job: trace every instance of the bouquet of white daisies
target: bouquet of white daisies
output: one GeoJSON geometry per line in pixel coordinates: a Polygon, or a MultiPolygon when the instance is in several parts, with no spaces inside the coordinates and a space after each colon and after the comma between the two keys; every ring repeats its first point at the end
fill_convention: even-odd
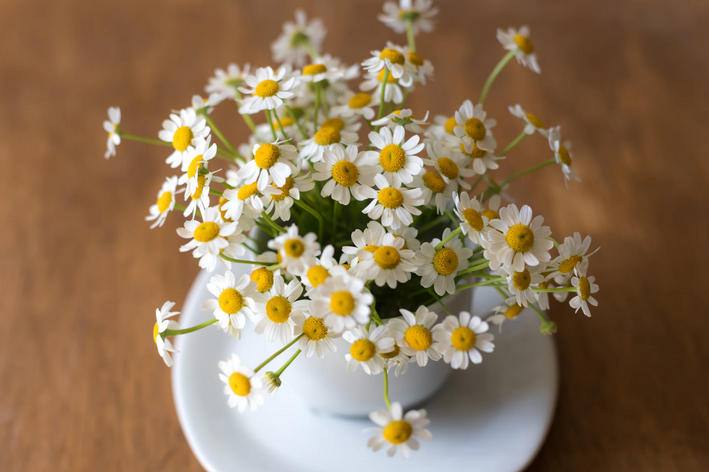
{"type": "Polygon", "coordinates": [[[445,362],[460,370],[481,362],[495,348],[489,324],[500,325],[529,306],[540,316],[542,334],[555,333],[555,324],[546,317],[551,295],[562,303],[571,293],[570,306],[589,316],[598,287],[588,272],[591,238],[576,233],[559,244],[528,205],[502,204],[507,186],[524,174],[556,164],[566,180],[579,180],[572,168],[571,144],[562,140],[559,127],[545,128],[540,120],[517,104],[508,108],[523,130],[516,139],[500,149],[492,133],[497,121],[488,117],[483,104],[496,77],[513,58],[536,73],[540,72],[527,27],[498,30],[498,39],[507,52],[488,78],[477,103],[465,99],[458,110],[434,117],[405,108],[407,96],[434,76],[434,66],[417,52],[415,38],[421,32],[432,32],[435,13],[431,0],[400,0],[399,6],[388,1],[378,18],[397,33],[407,33],[407,46],[389,43],[356,66],[320,51],[326,31],[319,20],[309,21],[300,10],[271,47],[277,68],[229,65],[226,70],[218,69],[205,88],[208,97],[193,96],[192,105],[170,114],[156,140],[124,133],[119,108],[109,108],[107,158],[124,139],[166,146],[167,163],[177,174],[166,178],[146,219],[159,228],[176,209],[186,220],[176,232],[187,241],[179,251],[191,251],[202,269],[212,272],[221,264],[224,272],[213,276],[206,288],[214,297],[201,304],[214,318],[198,326],[181,327],[172,319],[174,302],[165,302],[157,312],[153,335],[159,353],[169,367],[175,350],[169,338],[215,325],[238,339],[246,323],[254,323],[255,333],[283,346],[257,367],[244,366],[236,355],[218,364],[229,406],[253,410],[264,401],[263,392],[281,386],[281,375],[296,359],[336,355],[333,339],[341,336],[352,345],[341,367],[383,377],[385,408],[369,415],[378,431],[367,443],[375,451],[387,445],[389,455],[419,448],[419,440],[431,438],[425,410],[402,411],[401,405],[388,399],[388,374],[405,375],[408,363],[445,362]],[[544,161],[497,183],[489,174],[526,137],[547,139],[552,152],[544,161]],[[450,313],[443,297],[479,286],[493,287],[502,297],[500,305],[484,319],[466,312],[450,313]],[[213,108],[228,100],[237,102],[239,117],[251,131],[248,143],[233,147],[210,117],[213,108]],[[263,369],[292,346],[296,352],[276,370],[263,373],[263,369]],[[231,269],[237,263],[254,269],[237,279],[231,269]],[[427,307],[439,307],[448,315],[442,320],[427,307]]]}

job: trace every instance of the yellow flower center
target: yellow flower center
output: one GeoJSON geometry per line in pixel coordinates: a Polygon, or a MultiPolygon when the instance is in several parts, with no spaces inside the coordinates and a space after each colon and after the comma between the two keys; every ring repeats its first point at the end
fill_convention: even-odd
{"type": "Polygon", "coordinates": [[[440,175],[434,172],[426,172],[422,178],[423,181],[427,188],[431,190],[436,193],[440,193],[444,192],[446,186],[445,182],[440,175]]]}
{"type": "Polygon", "coordinates": [[[571,159],[568,151],[565,146],[561,145],[560,144],[558,152],[559,160],[564,164],[568,166],[572,165],[571,164],[571,159]]]}
{"type": "Polygon", "coordinates": [[[234,372],[229,377],[229,385],[233,393],[239,396],[246,396],[250,393],[251,387],[250,381],[247,377],[240,373],[234,372]]]}
{"type": "Polygon", "coordinates": [[[274,276],[272,272],[265,267],[261,267],[252,271],[250,279],[257,284],[257,291],[262,293],[272,288],[274,281],[274,276]]]}
{"type": "Polygon", "coordinates": [[[496,211],[489,209],[487,209],[482,212],[482,215],[488,218],[488,221],[491,221],[495,219],[500,219],[499,215],[496,211]]]}
{"type": "Polygon", "coordinates": [[[377,249],[374,253],[374,260],[382,269],[389,270],[396,268],[399,264],[400,260],[400,255],[397,249],[391,246],[382,246],[377,249]]]}
{"type": "Polygon", "coordinates": [[[209,242],[218,237],[220,229],[218,224],[214,222],[203,222],[195,229],[193,235],[195,240],[205,243],[209,242]]]}
{"type": "Polygon", "coordinates": [[[169,190],[161,194],[157,201],[158,211],[161,213],[165,212],[169,207],[172,202],[172,194],[169,190]]]}
{"type": "Polygon", "coordinates": [[[391,63],[403,65],[405,62],[405,58],[403,54],[395,50],[386,48],[386,49],[382,50],[380,54],[381,59],[389,60],[391,63]]]}
{"type": "Polygon", "coordinates": [[[471,208],[463,209],[463,215],[467,223],[471,228],[477,232],[481,232],[484,227],[484,223],[481,214],[477,211],[471,208]]]}
{"type": "MultiPolygon", "coordinates": [[[[294,124],[294,120],[289,117],[282,117],[281,119],[280,117],[281,125],[285,128],[294,124]]],[[[273,120],[272,123],[275,129],[279,126],[277,120],[273,120]]]]}
{"type": "MultiPolygon", "coordinates": [[[[384,76],[385,72],[388,69],[384,68],[379,72],[378,77],[378,81],[381,82],[384,80],[384,76]]],[[[394,78],[392,74],[390,73],[387,77],[387,83],[394,83],[398,82],[398,79],[394,78]]]]}
{"type": "Polygon", "coordinates": [[[524,307],[517,304],[516,304],[509,306],[506,310],[504,314],[506,318],[510,319],[514,318],[522,311],[524,307]]]}
{"type": "Polygon", "coordinates": [[[457,178],[459,174],[459,170],[457,164],[452,160],[443,156],[442,158],[438,159],[438,165],[441,173],[449,179],[453,179],[457,178]]]}
{"type": "Polygon", "coordinates": [[[157,338],[159,334],[159,327],[157,323],[155,323],[153,330],[153,338],[155,343],[157,344],[157,338]]]}
{"type": "Polygon", "coordinates": [[[243,305],[243,298],[239,291],[233,288],[228,288],[223,291],[220,295],[218,300],[219,306],[221,310],[230,315],[238,312],[242,309],[243,305]]]}
{"type": "Polygon", "coordinates": [[[422,57],[416,53],[411,51],[407,51],[410,63],[418,67],[422,66],[424,65],[424,61],[422,57]]]}
{"type": "Polygon", "coordinates": [[[396,172],[405,166],[406,155],[404,150],[399,145],[393,144],[388,144],[380,151],[380,163],[385,171],[390,172],[396,172]]]}
{"type": "Polygon", "coordinates": [[[353,109],[360,109],[368,105],[371,101],[371,96],[366,93],[359,93],[350,98],[349,103],[349,107],[353,109]]]}
{"type": "Polygon", "coordinates": [[[371,341],[367,339],[360,339],[352,344],[350,348],[350,353],[354,359],[360,362],[364,362],[368,361],[373,358],[376,353],[376,348],[375,344],[371,341]]]}
{"type": "Polygon", "coordinates": [[[531,54],[534,49],[532,44],[529,39],[524,36],[520,34],[516,34],[514,38],[515,43],[519,48],[522,51],[526,54],[531,54]]]}
{"type": "Polygon", "coordinates": [[[585,277],[579,277],[578,290],[581,300],[585,301],[589,298],[591,294],[591,290],[590,281],[585,277]]]}
{"type": "Polygon", "coordinates": [[[411,425],[407,422],[402,420],[400,421],[394,421],[390,423],[384,428],[383,433],[384,438],[389,442],[393,444],[400,444],[406,442],[411,436],[413,431],[411,425]]]}
{"type": "Polygon", "coordinates": [[[528,122],[534,126],[536,128],[543,129],[544,127],[543,123],[542,122],[538,117],[533,114],[529,113],[526,113],[526,117],[528,122]]]}
{"type": "Polygon", "coordinates": [[[509,246],[516,252],[524,253],[529,251],[532,249],[534,242],[534,233],[528,226],[521,224],[517,224],[509,228],[506,236],[506,240],[509,246]]]}
{"type": "Polygon", "coordinates": [[[486,135],[486,130],[484,125],[482,121],[477,118],[470,118],[466,120],[464,127],[467,135],[471,138],[476,141],[483,140],[486,135]]]}
{"type": "Polygon", "coordinates": [[[313,65],[308,65],[303,68],[302,74],[305,75],[314,75],[326,72],[327,70],[326,66],[322,64],[311,64],[313,65]]]}
{"type": "Polygon", "coordinates": [[[433,263],[434,267],[438,273],[446,276],[451,274],[457,270],[459,262],[458,257],[454,250],[449,248],[443,248],[437,251],[433,259],[433,263]]]}
{"type": "Polygon", "coordinates": [[[278,187],[274,184],[271,186],[275,187],[282,192],[279,194],[271,194],[271,198],[276,201],[281,201],[288,197],[290,191],[294,186],[294,179],[291,177],[286,177],[286,183],[282,187],[278,187]]]}
{"type": "Polygon", "coordinates": [[[355,306],[355,300],[352,294],[349,291],[344,290],[333,293],[330,299],[330,310],[334,313],[341,316],[347,316],[354,310],[355,306]]]}
{"type": "Polygon", "coordinates": [[[394,209],[400,207],[403,203],[404,199],[403,195],[400,190],[396,189],[392,187],[388,187],[379,191],[378,196],[378,200],[380,204],[386,208],[394,209]]]}
{"type": "Polygon", "coordinates": [[[333,166],[332,173],[334,180],[339,184],[346,187],[350,187],[356,183],[359,177],[359,170],[352,162],[343,160],[338,162],[333,166]]]}
{"type": "Polygon", "coordinates": [[[379,353],[380,357],[384,358],[385,359],[390,359],[395,357],[399,354],[400,350],[399,346],[395,344],[394,345],[394,350],[390,352],[386,353],[379,353]]]}
{"type": "Polygon", "coordinates": [[[229,201],[225,198],[221,196],[220,195],[219,202],[219,207],[218,207],[223,220],[228,223],[234,221],[230,218],[226,218],[226,212],[227,211],[223,210],[223,205],[229,201]]]}
{"type": "Polygon", "coordinates": [[[256,151],[254,159],[258,167],[262,169],[267,169],[273,166],[278,160],[281,155],[279,147],[273,144],[268,143],[260,146],[256,151]]]}
{"type": "Polygon", "coordinates": [[[481,158],[486,156],[487,155],[487,151],[479,149],[476,143],[474,143],[472,151],[470,153],[466,152],[464,144],[461,143],[460,147],[462,152],[466,155],[472,158],[481,158]]]}
{"type": "Polygon", "coordinates": [[[366,246],[362,249],[371,253],[375,253],[378,248],[378,246],[376,245],[368,245],[366,246]]]}
{"type": "Polygon", "coordinates": [[[198,175],[197,180],[198,184],[197,187],[194,192],[191,196],[191,198],[195,200],[200,198],[202,194],[204,187],[206,183],[206,177],[203,175],[198,175]]]}
{"type": "Polygon", "coordinates": [[[559,266],[559,272],[565,274],[573,272],[574,269],[578,263],[582,261],[582,256],[574,255],[567,259],[562,262],[559,266]]]}
{"type": "Polygon", "coordinates": [[[327,127],[336,129],[339,131],[343,130],[345,125],[343,120],[339,118],[329,118],[325,120],[324,120],[321,126],[321,128],[327,128],[327,127]]]}
{"type": "Polygon", "coordinates": [[[284,297],[279,295],[271,298],[266,305],[266,314],[271,321],[275,323],[282,323],[287,321],[292,310],[291,303],[284,297]]]}
{"type": "Polygon", "coordinates": [[[430,330],[420,325],[417,325],[410,327],[406,330],[404,338],[411,348],[417,351],[423,351],[428,349],[432,343],[432,334],[430,330]]]}
{"type": "Polygon", "coordinates": [[[187,126],[182,126],[177,129],[174,134],[172,143],[175,150],[180,151],[180,152],[185,151],[192,141],[194,136],[192,130],[187,126]]]}
{"type": "Polygon", "coordinates": [[[528,269],[523,270],[525,271],[519,272],[514,272],[512,279],[513,284],[518,290],[523,291],[528,289],[531,281],[531,276],[528,269]]]}
{"type": "Polygon", "coordinates": [[[257,182],[242,186],[237,193],[237,198],[243,201],[257,194],[258,190],[257,189],[257,182]]]}
{"type": "Polygon", "coordinates": [[[468,351],[474,347],[476,343],[476,336],[473,330],[465,326],[460,326],[453,331],[451,335],[451,340],[452,346],[456,349],[460,351],[468,351]]]}
{"type": "Polygon", "coordinates": [[[330,275],[327,269],[320,265],[314,265],[308,269],[306,274],[309,282],[311,283],[314,288],[322,284],[330,275]]]}
{"type": "Polygon", "coordinates": [[[300,257],[304,253],[305,249],[303,242],[298,238],[287,239],[283,247],[286,254],[290,257],[296,258],[300,257]]]}
{"type": "Polygon", "coordinates": [[[325,127],[317,131],[314,138],[315,143],[321,146],[325,146],[337,143],[341,140],[341,135],[339,130],[335,128],[329,127],[325,127]]]}
{"type": "Polygon", "coordinates": [[[277,82],[272,80],[266,79],[268,80],[261,81],[257,86],[254,93],[255,95],[260,97],[265,98],[273,96],[277,94],[279,90],[279,86],[277,82]]]}
{"type": "Polygon", "coordinates": [[[452,135],[454,135],[454,130],[457,125],[457,123],[455,117],[449,117],[446,121],[444,125],[444,128],[446,132],[452,135]]]}
{"type": "Polygon", "coordinates": [[[191,162],[188,168],[187,174],[189,178],[193,178],[197,172],[202,163],[203,157],[203,155],[197,155],[191,162]]]}
{"type": "Polygon", "coordinates": [[[324,326],[323,320],[310,316],[304,323],[303,328],[303,332],[306,337],[310,340],[314,341],[318,341],[323,339],[327,336],[328,332],[328,328],[324,326]]]}

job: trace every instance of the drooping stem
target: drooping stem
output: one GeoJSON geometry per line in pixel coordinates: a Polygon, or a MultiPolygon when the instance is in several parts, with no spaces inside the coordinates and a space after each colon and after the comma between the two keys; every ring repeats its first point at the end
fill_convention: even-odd
{"type": "Polygon", "coordinates": [[[498,154],[498,158],[504,156],[528,135],[524,131],[519,135],[506,147],[498,154]]]}
{"type": "Polygon", "coordinates": [[[413,28],[413,22],[410,18],[406,21],[406,25],[408,44],[408,48],[410,51],[415,53],[416,51],[415,36],[413,28]]]}
{"type": "Polygon", "coordinates": [[[390,410],[391,408],[391,403],[389,398],[388,383],[388,372],[386,366],[383,370],[383,377],[384,381],[383,396],[388,409],[390,410]]]}
{"type": "Polygon", "coordinates": [[[163,337],[173,336],[185,334],[200,330],[208,326],[213,324],[218,321],[215,317],[213,319],[198,325],[189,328],[172,330],[168,329],[161,333],[163,337]]]}
{"type": "Polygon", "coordinates": [[[479,102],[480,104],[484,104],[490,88],[495,79],[510,60],[515,57],[515,50],[509,52],[503,57],[490,74],[483,88],[479,102]]]}
{"type": "Polygon", "coordinates": [[[275,372],[275,376],[280,376],[286,369],[298,356],[302,351],[299,348],[290,359],[279,369],[275,372]]]}
{"type": "Polygon", "coordinates": [[[284,347],[277,351],[263,362],[254,369],[254,374],[260,370],[294,344],[303,336],[302,332],[301,334],[297,336],[290,342],[284,346],[284,347]]]}

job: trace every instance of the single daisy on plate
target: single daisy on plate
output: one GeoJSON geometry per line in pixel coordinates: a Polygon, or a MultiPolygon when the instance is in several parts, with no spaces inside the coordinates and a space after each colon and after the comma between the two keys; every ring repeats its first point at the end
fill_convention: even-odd
{"type": "Polygon", "coordinates": [[[467,369],[469,365],[469,360],[476,364],[482,363],[482,357],[480,351],[491,353],[494,348],[493,340],[494,336],[487,332],[489,328],[488,323],[483,321],[477,316],[471,316],[469,312],[463,311],[457,316],[449,315],[443,321],[433,329],[433,337],[436,342],[436,347],[443,357],[444,361],[450,364],[453,369],[467,369]]]}
{"type": "Polygon", "coordinates": [[[383,13],[378,15],[378,19],[399,34],[406,32],[408,22],[412,22],[413,34],[416,35],[421,31],[429,33],[433,30],[433,25],[432,18],[438,13],[438,9],[433,7],[433,0],[399,0],[399,2],[388,1],[383,4],[383,13]]]}
{"type": "Polygon", "coordinates": [[[286,178],[285,185],[281,186],[277,186],[273,184],[262,191],[263,195],[262,201],[265,208],[266,213],[271,215],[273,219],[279,219],[285,222],[289,221],[291,217],[290,209],[296,200],[300,200],[301,193],[310,191],[315,187],[312,179],[308,174],[304,174],[297,177],[290,176],[286,178]]]}
{"type": "Polygon", "coordinates": [[[320,358],[324,358],[325,352],[336,352],[337,348],[333,339],[340,337],[341,334],[327,328],[322,319],[306,314],[306,316],[294,319],[295,324],[294,331],[295,336],[303,335],[298,341],[299,347],[304,353],[306,358],[315,355],[320,358]]]}
{"type": "Polygon", "coordinates": [[[486,119],[486,113],[483,108],[482,103],[474,106],[470,100],[465,100],[459,109],[455,114],[456,124],[454,131],[455,135],[461,139],[467,151],[472,150],[474,143],[479,149],[490,152],[494,152],[496,146],[496,142],[492,134],[491,130],[496,124],[496,120],[492,119],[486,119]]]}
{"type": "Polygon", "coordinates": [[[339,105],[332,108],[332,115],[338,116],[344,118],[348,118],[357,116],[361,116],[367,120],[372,120],[375,116],[372,97],[366,93],[356,93],[349,91],[338,99],[339,105]]]}
{"type": "Polygon", "coordinates": [[[207,86],[205,86],[205,91],[210,94],[219,94],[225,99],[231,99],[236,100],[237,96],[238,87],[240,87],[250,72],[250,65],[246,64],[241,68],[236,64],[230,63],[225,71],[220,68],[216,68],[214,76],[209,79],[207,86]]]}
{"type": "Polygon", "coordinates": [[[305,274],[308,268],[317,263],[316,257],[320,252],[320,245],[317,241],[317,236],[311,232],[302,237],[298,234],[298,227],[294,224],[289,227],[286,232],[268,241],[268,247],[278,252],[281,258],[284,269],[293,275],[298,276],[305,274]]]}
{"type": "Polygon", "coordinates": [[[395,231],[402,227],[410,226],[413,222],[413,215],[420,215],[421,211],[417,207],[423,204],[422,194],[423,192],[420,188],[412,189],[406,189],[402,188],[400,183],[390,184],[382,174],[376,174],[374,178],[375,185],[379,188],[378,195],[361,211],[375,221],[381,218],[381,224],[395,231]]]}
{"type": "Polygon", "coordinates": [[[282,275],[275,276],[272,288],[267,292],[262,293],[258,292],[254,293],[255,307],[255,333],[259,335],[265,333],[267,341],[271,342],[278,340],[284,345],[293,339],[294,319],[304,319],[309,302],[305,300],[297,300],[303,292],[303,287],[297,279],[293,279],[286,285],[282,275]]]}
{"type": "Polygon", "coordinates": [[[221,329],[240,339],[242,330],[246,324],[246,317],[252,320],[255,305],[254,296],[256,287],[256,283],[250,280],[249,274],[245,274],[237,281],[233,273],[227,270],[223,275],[218,274],[212,277],[206,287],[209,292],[217,298],[202,301],[201,309],[205,311],[211,311],[214,317],[218,320],[218,324],[221,329]]]}
{"type": "Polygon", "coordinates": [[[271,49],[275,63],[286,63],[301,67],[305,62],[311,50],[317,53],[321,50],[322,43],[326,34],[326,29],[320,19],[313,19],[309,22],[306,14],[303,10],[299,9],[295,11],[295,22],[288,21],[284,23],[282,33],[271,45],[271,49]]]}
{"type": "Polygon", "coordinates": [[[565,183],[568,188],[568,183],[570,180],[581,181],[574,169],[571,169],[572,155],[570,151],[571,147],[571,142],[569,141],[561,142],[560,126],[550,129],[548,137],[549,145],[554,154],[557,163],[561,166],[565,179],[565,183]]]}
{"type": "Polygon", "coordinates": [[[193,257],[200,259],[200,267],[204,268],[211,272],[216,266],[217,258],[219,258],[220,250],[227,247],[228,243],[225,238],[231,235],[237,230],[237,223],[226,223],[222,222],[217,208],[209,208],[202,213],[203,219],[203,223],[193,220],[186,221],[183,228],[177,228],[177,232],[179,236],[186,239],[191,239],[188,243],[180,247],[181,252],[193,250],[193,257]]]}
{"type": "Polygon", "coordinates": [[[446,208],[447,199],[453,195],[454,191],[455,185],[451,183],[447,183],[437,171],[424,171],[414,176],[413,182],[409,186],[413,188],[418,188],[422,189],[422,205],[428,205],[435,206],[438,214],[443,214],[446,208]]]}
{"type": "Polygon", "coordinates": [[[399,309],[404,318],[394,318],[387,325],[388,330],[391,335],[404,354],[411,357],[415,357],[417,364],[421,367],[426,366],[429,358],[434,361],[438,361],[441,357],[439,352],[433,346],[433,341],[432,328],[438,318],[437,314],[428,310],[425,306],[419,306],[415,314],[405,309],[399,309]]]}
{"type": "Polygon", "coordinates": [[[184,154],[185,159],[181,169],[183,173],[179,179],[178,184],[182,185],[186,185],[185,190],[186,195],[192,195],[198,187],[199,183],[200,170],[201,168],[208,169],[209,163],[217,154],[217,143],[211,143],[211,134],[206,140],[202,139],[197,140],[196,146],[189,146],[184,154]]]}
{"type": "Polygon", "coordinates": [[[116,155],[115,148],[121,143],[120,130],[121,113],[119,107],[108,107],[108,114],[109,120],[105,120],[103,123],[104,130],[108,133],[107,144],[107,150],[103,157],[108,158],[116,155]]]}
{"type": "Polygon", "coordinates": [[[372,126],[385,126],[392,130],[393,130],[398,126],[403,126],[405,130],[415,133],[423,134],[425,131],[420,125],[427,125],[428,111],[423,119],[424,120],[418,120],[413,117],[413,112],[409,109],[404,109],[402,110],[396,110],[382,118],[372,122],[372,126]]]}
{"type": "Polygon", "coordinates": [[[506,277],[508,285],[508,290],[511,295],[515,297],[517,304],[527,307],[529,303],[534,303],[537,301],[536,292],[532,291],[532,287],[537,287],[544,282],[544,277],[540,271],[544,268],[540,265],[536,266],[527,266],[521,271],[517,271],[513,269],[508,269],[501,267],[498,272],[501,277],[506,277]]]}
{"type": "MultiPolygon", "coordinates": [[[[459,271],[469,268],[468,260],[473,255],[473,250],[465,247],[459,238],[455,237],[445,243],[440,249],[435,249],[442,240],[437,238],[430,242],[424,242],[416,255],[418,262],[417,274],[422,277],[421,282],[422,287],[427,288],[433,286],[436,293],[441,296],[447,293],[455,294],[455,278],[459,271]]],[[[447,238],[451,232],[450,228],[446,228],[443,233],[443,240],[447,238]]]]}
{"type": "Polygon", "coordinates": [[[484,215],[482,205],[478,199],[474,198],[470,198],[469,194],[465,192],[461,192],[460,196],[454,193],[453,198],[455,206],[454,210],[460,221],[460,226],[463,233],[469,237],[471,241],[477,245],[482,245],[482,240],[488,227],[488,218],[484,215]]]}
{"type": "MultiPolygon", "coordinates": [[[[332,151],[336,148],[343,148],[350,145],[357,144],[358,137],[356,133],[346,131],[338,126],[324,126],[317,131],[312,138],[305,140],[300,143],[301,148],[300,153],[300,157],[313,163],[318,162],[323,160],[323,155],[326,150],[332,151]]],[[[334,122],[327,123],[332,125],[334,122]]]]}
{"type": "Polygon", "coordinates": [[[272,143],[258,144],[253,147],[253,151],[254,159],[248,162],[238,170],[238,177],[242,179],[247,184],[257,183],[257,189],[262,192],[270,183],[274,183],[277,187],[283,187],[286,183],[286,179],[297,172],[298,167],[295,161],[298,156],[297,149],[293,145],[282,142],[276,141],[272,143]]]}
{"type": "Polygon", "coordinates": [[[347,368],[349,372],[354,372],[361,365],[364,372],[370,375],[378,375],[386,366],[386,361],[377,354],[393,352],[394,346],[394,339],[389,336],[385,326],[372,327],[369,332],[361,326],[357,326],[343,333],[343,338],[351,344],[349,353],[345,355],[347,362],[347,368]]]}
{"type": "Polygon", "coordinates": [[[391,74],[388,74],[386,84],[383,84],[385,72],[384,68],[377,73],[368,72],[366,77],[359,87],[362,92],[371,92],[372,96],[379,102],[382,92],[382,85],[384,88],[384,102],[392,102],[396,104],[400,104],[404,101],[404,97],[402,87],[406,88],[391,74]]]}
{"type": "Polygon", "coordinates": [[[418,450],[420,446],[419,440],[428,440],[432,438],[431,432],[425,428],[431,423],[426,417],[427,413],[425,409],[408,411],[404,416],[401,404],[397,402],[392,402],[390,410],[383,409],[370,413],[369,418],[379,427],[369,428],[364,431],[376,431],[376,435],[369,438],[367,445],[375,452],[388,445],[387,455],[392,458],[398,450],[403,458],[408,458],[411,450],[418,450]]]}
{"type": "Polygon", "coordinates": [[[587,277],[588,260],[584,260],[574,268],[574,276],[571,280],[571,285],[577,289],[577,295],[570,300],[569,304],[577,312],[580,308],[587,317],[591,316],[589,305],[597,306],[599,302],[591,295],[599,292],[599,287],[595,282],[595,276],[587,277]]]}
{"type": "Polygon", "coordinates": [[[547,280],[554,279],[558,284],[563,285],[572,275],[575,268],[580,263],[597,252],[601,248],[598,248],[589,254],[586,254],[590,247],[592,241],[590,236],[587,236],[582,240],[580,233],[575,232],[572,237],[565,237],[564,242],[558,246],[559,256],[552,260],[549,266],[550,273],[546,278],[547,280]]]}
{"type": "Polygon", "coordinates": [[[501,334],[502,325],[506,320],[515,318],[524,310],[524,306],[518,305],[515,297],[510,297],[506,299],[504,304],[493,308],[493,315],[489,316],[486,321],[498,326],[501,334]]]}
{"type": "Polygon", "coordinates": [[[261,216],[261,213],[264,209],[264,199],[259,193],[256,182],[249,184],[244,184],[237,188],[224,190],[222,196],[228,201],[220,206],[224,213],[225,217],[234,221],[240,221],[242,215],[252,218],[257,218],[261,216]]]}
{"type": "Polygon", "coordinates": [[[350,205],[350,195],[359,201],[376,197],[376,192],[372,187],[374,183],[373,175],[376,171],[376,157],[366,152],[358,152],[357,145],[349,145],[345,148],[335,147],[330,150],[325,150],[323,154],[323,161],[314,163],[315,173],[312,178],[317,181],[327,181],[321,191],[321,197],[329,197],[343,205],[350,205]]]}
{"type": "Polygon", "coordinates": [[[197,146],[200,139],[204,139],[209,135],[211,130],[207,125],[205,118],[198,116],[195,110],[191,107],[180,110],[179,112],[170,114],[169,120],[163,121],[163,128],[158,135],[159,139],[172,144],[174,150],[172,154],[167,158],[166,163],[173,168],[180,167],[186,159],[186,152],[189,146],[197,146]]]}
{"type": "Polygon", "coordinates": [[[167,337],[163,337],[163,333],[168,329],[173,330],[179,329],[179,324],[173,320],[169,320],[170,317],[180,314],[180,312],[173,312],[169,311],[174,307],[175,302],[166,301],[161,308],[156,309],[156,322],[153,331],[153,337],[159,354],[163,359],[165,363],[170,368],[173,364],[171,353],[180,352],[175,350],[170,341],[167,337]]]}
{"type": "Polygon", "coordinates": [[[257,407],[264,404],[264,391],[262,382],[251,369],[244,365],[236,354],[232,354],[232,356],[225,361],[219,361],[218,365],[221,372],[219,375],[220,380],[225,383],[224,392],[228,397],[228,404],[230,408],[236,407],[239,413],[243,413],[248,406],[251,411],[255,411],[257,407]]]}
{"type": "Polygon", "coordinates": [[[403,238],[398,237],[388,232],[381,239],[378,247],[373,253],[365,249],[358,250],[357,256],[362,260],[355,269],[357,276],[366,280],[374,280],[375,284],[380,287],[387,285],[392,289],[396,288],[398,283],[405,283],[411,279],[411,275],[416,269],[415,251],[408,249],[404,249],[405,242],[403,238]]]}
{"type": "Polygon", "coordinates": [[[378,132],[370,132],[368,137],[370,142],[379,151],[367,151],[367,156],[374,160],[378,160],[379,166],[387,180],[397,187],[402,183],[407,184],[412,182],[413,176],[419,174],[423,166],[423,160],[416,155],[426,147],[417,134],[405,141],[405,131],[403,126],[396,125],[393,132],[387,127],[382,128],[378,132]]]}
{"type": "Polygon", "coordinates": [[[542,226],[544,219],[540,214],[532,219],[532,209],[525,204],[520,211],[515,204],[510,204],[499,211],[500,218],[490,221],[491,228],[487,231],[483,246],[485,248],[484,257],[490,261],[491,270],[497,270],[502,266],[518,271],[523,271],[526,266],[536,266],[541,262],[548,262],[550,258],[549,250],[553,247],[553,242],[548,239],[551,235],[551,231],[548,226],[542,226]]]}
{"type": "Polygon", "coordinates": [[[396,48],[384,48],[386,49],[370,51],[373,56],[361,63],[363,68],[372,73],[386,69],[390,70],[389,74],[399,81],[402,86],[407,87],[413,83],[413,77],[411,73],[414,67],[406,63],[406,57],[396,48]]]}
{"type": "Polygon", "coordinates": [[[343,254],[348,256],[349,263],[353,269],[362,260],[356,256],[359,251],[363,250],[374,253],[379,246],[382,238],[386,232],[385,228],[377,222],[370,222],[367,226],[364,231],[357,229],[352,232],[351,237],[354,246],[345,246],[342,248],[343,254]]]}
{"type": "Polygon", "coordinates": [[[526,124],[523,132],[531,136],[535,131],[537,132],[546,138],[549,134],[549,130],[545,128],[541,120],[536,115],[527,112],[518,104],[513,107],[509,106],[508,108],[511,114],[516,117],[523,119],[526,124]]]}
{"type": "Polygon", "coordinates": [[[364,281],[345,272],[329,277],[311,293],[310,312],[312,316],[323,320],[326,327],[336,332],[341,332],[345,329],[351,329],[358,325],[363,325],[370,321],[370,306],[375,299],[364,286],[364,281]]]}
{"type": "Polygon", "coordinates": [[[530,29],[526,26],[522,26],[517,30],[511,27],[505,31],[501,29],[497,29],[497,39],[503,45],[504,49],[511,51],[515,51],[515,57],[519,63],[539,74],[541,72],[534,49],[533,45],[529,39],[530,29]]]}
{"type": "Polygon", "coordinates": [[[244,114],[252,114],[264,110],[273,110],[283,105],[285,99],[291,98],[294,94],[291,90],[296,83],[296,78],[291,76],[289,67],[282,66],[275,72],[270,66],[263,68],[257,68],[253,75],[248,75],[244,80],[244,86],[239,87],[239,91],[249,96],[243,100],[239,109],[239,113],[244,114]]]}
{"type": "Polygon", "coordinates": [[[429,157],[423,161],[425,165],[431,165],[439,172],[446,184],[451,183],[455,183],[455,190],[458,190],[458,186],[467,190],[472,186],[465,180],[477,174],[473,169],[466,168],[470,162],[469,158],[453,152],[440,141],[435,141],[427,145],[427,153],[429,157]]]}
{"type": "Polygon", "coordinates": [[[156,221],[151,225],[151,229],[164,224],[168,214],[174,209],[175,203],[175,197],[177,190],[178,179],[175,175],[171,177],[167,177],[160,190],[157,195],[157,202],[149,208],[150,215],[146,217],[146,221],[156,221]]]}

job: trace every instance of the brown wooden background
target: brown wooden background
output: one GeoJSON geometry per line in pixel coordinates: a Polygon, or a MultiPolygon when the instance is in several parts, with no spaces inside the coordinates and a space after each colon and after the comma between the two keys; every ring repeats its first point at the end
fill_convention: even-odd
{"type": "MultiPolygon", "coordinates": [[[[125,142],[115,159],[103,161],[105,135],[101,127],[108,105],[121,105],[125,131],[155,137],[168,110],[185,106],[216,68],[235,62],[270,63],[268,46],[297,4],[326,21],[330,29],[326,49],[353,64],[389,39],[405,42],[375,20],[382,1],[172,1],[6,0],[0,1],[0,211],[0,471],[114,471],[200,470],[178,425],[171,396],[170,373],[157,356],[151,336],[155,308],[168,298],[181,303],[198,269],[194,259],[177,251],[176,218],[154,232],[143,219],[167,171],[164,149],[125,142]]],[[[511,193],[544,215],[559,239],[575,230],[591,235],[602,248],[590,265],[601,286],[600,305],[590,320],[566,307],[555,308],[561,366],[561,388],[558,412],[546,444],[530,471],[709,471],[709,316],[707,311],[709,223],[708,191],[709,179],[709,3],[703,0],[476,1],[438,1],[441,10],[436,33],[419,37],[419,49],[436,64],[436,81],[417,92],[411,104],[416,112],[449,113],[468,97],[476,101],[486,76],[503,53],[495,39],[496,26],[530,24],[543,73],[540,77],[516,65],[507,68],[494,86],[486,107],[501,122],[494,132],[502,145],[518,134],[521,125],[505,111],[508,104],[520,103],[550,124],[560,124],[575,147],[575,165],[585,181],[567,191],[557,168],[544,169],[537,179],[521,180],[511,193]]],[[[530,138],[509,156],[502,178],[549,156],[545,142],[530,138]]],[[[215,117],[235,140],[245,136],[234,106],[215,117]]]]}

